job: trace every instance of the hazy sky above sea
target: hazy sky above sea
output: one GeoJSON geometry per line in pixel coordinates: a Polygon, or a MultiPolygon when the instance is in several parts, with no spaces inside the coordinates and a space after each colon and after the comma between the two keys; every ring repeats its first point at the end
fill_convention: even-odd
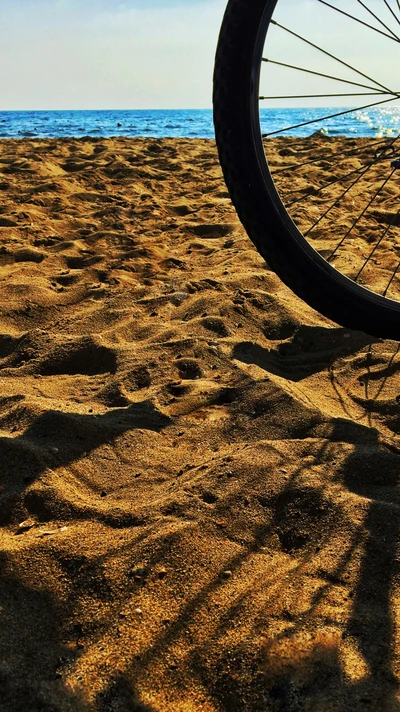
{"type": "MultiPolygon", "coordinates": [[[[106,109],[211,108],[212,78],[215,49],[226,0],[0,0],[0,110],[49,109],[106,109]]],[[[367,74],[384,78],[384,85],[397,88],[398,44],[349,20],[316,0],[279,0],[278,17],[297,31],[316,38],[323,47],[330,47],[335,40],[335,49],[367,74]]],[[[271,27],[268,50],[277,59],[350,78],[349,70],[284,32],[271,27]]],[[[288,74],[288,69],[263,65],[262,93],[311,93],[327,91],[326,81],[300,72],[288,74]]],[[[354,12],[368,22],[377,23],[356,0],[331,0],[339,7],[354,12]]],[[[400,29],[381,0],[368,0],[369,6],[384,14],[385,21],[400,29]]],[[[347,84],[329,85],[329,91],[349,91],[347,84]]],[[[336,103],[347,104],[354,99],[339,98],[336,103]]],[[[399,16],[397,1],[389,0],[399,16]]],[[[281,105],[293,105],[285,100],[281,105]]]]}
{"type": "Polygon", "coordinates": [[[225,6],[225,0],[0,0],[0,110],[83,108],[206,108],[211,106],[211,80],[216,42],[225,6]]]}

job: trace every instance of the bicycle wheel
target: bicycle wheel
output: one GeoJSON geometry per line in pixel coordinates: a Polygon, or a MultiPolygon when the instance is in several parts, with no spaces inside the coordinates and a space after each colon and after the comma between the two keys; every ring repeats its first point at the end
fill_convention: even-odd
{"type": "Polygon", "coordinates": [[[305,302],[339,324],[385,338],[400,339],[400,88],[396,90],[396,70],[400,41],[400,2],[392,0],[304,0],[229,0],[219,38],[214,75],[214,122],[221,165],[231,198],[249,237],[274,271],[305,302]]]}

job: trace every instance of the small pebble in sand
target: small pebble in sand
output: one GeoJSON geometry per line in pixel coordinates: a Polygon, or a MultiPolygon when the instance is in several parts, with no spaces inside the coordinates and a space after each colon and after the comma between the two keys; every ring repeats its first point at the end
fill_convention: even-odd
{"type": "Polygon", "coordinates": [[[35,520],[31,519],[27,519],[18,524],[18,528],[21,530],[27,530],[35,526],[35,520]]]}
{"type": "Polygon", "coordinates": [[[135,576],[143,577],[146,573],[146,568],[144,567],[137,567],[133,572],[135,576]]]}
{"type": "Polygon", "coordinates": [[[222,577],[225,579],[229,579],[232,575],[232,571],[230,570],[226,570],[222,572],[222,577]]]}
{"type": "Polygon", "coordinates": [[[183,292],[179,292],[172,295],[171,294],[170,301],[176,306],[178,306],[187,298],[188,294],[183,292]]]}
{"type": "Polygon", "coordinates": [[[142,610],[140,608],[136,608],[134,611],[134,613],[136,613],[138,615],[142,615],[142,610]]]}

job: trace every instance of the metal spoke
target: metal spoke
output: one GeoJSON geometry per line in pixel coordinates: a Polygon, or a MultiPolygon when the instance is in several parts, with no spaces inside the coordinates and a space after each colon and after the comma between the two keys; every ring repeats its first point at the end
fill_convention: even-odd
{"type": "Polygon", "coordinates": [[[383,0],[388,9],[391,13],[399,25],[400,25],[400,21],[399,19],[387,1],[388,0],[383,0]]]}
{"type": "Polygon", "coordinates": [[[384,27],[398,40],[396,41],[400,41],[400,39],[383,21],[361,0],[357,0],[358,4],[360,5],[384,27]]]}
{"type": "Polygon", "coordinates": [[[362,266],[357,274],[354,278],[355,282],[359,277],[372,257],[373,256],[385,237],[393,226],[396,220],[400,213],[400,207],[396,213],[392,218],[392,219],[376,244],[362,266]]]}
{"type": "Polygon", "coordinates": [[[329,207],[322,216],[321,215],[318,219],[304,234],[305,237],[311,233],[314,229],[329,213],[345,196],[361,179],[368,171],[374,163],[374,162],[367,165],[357,177],[350,186],[347,187],[343,192],[329,207]]]}
{"type": "Polygon", "coordinates": [[[316,49],[327,56],[328,56],[344,66],[345,66],[374,84],[384,89],[389,93],[393,93],[385,86],[354,67],[351,65],[332,54],[298,34],[274,20],[270,20],[272,24],[279,27],[290,34],[316,49]]]}
{"type": "Polygon", "coordinates": [[[376,192],[368,202],[363,210],[353,223],[342,239],[331,254],[327,260],[331,260],[346,239],[362,218],[368,209],[381,192],[396,171],[398,169],[394,168],[389,175],[383,182],[376,192]]]}
{"type": "MultiPolygon", "coordinates": [[[[337,154],[331,153],[329,154],[323,154],[313,159],[306,161],[302,163],[290,164],[289,166],[285,166],[278,169],[274,170],[274,175],[291,170],[295,169],[315,163],[323,160],[325,161],[331,158],[337,159],[337,154]]],[[[369,144],[358,146],[345,151],[343,151],[339,154],[339,157],[343,156],[347,156],[356,155],[358,151],[363,150],[368,150],[368,148],[377,147],[387,144],[388,139],[384,139],[383,141],[377,143],[373,142],[369,144]]],[[[308,148],[306,152],[310,151],[308,148]]]]}
{"type": "Polygon", "coordinates": [[[331,98],[344,97],[367,96],[372,96],[387,95],[387,92],[375,91],[377,92],[369,92],[347,93],[322,94],[300,95],[292,95],[270,96],[260,96],[258,100],[269,100],[292,99],[315,98],[331,98]]]}
{"type": "Polygon", "coordinates": [[[273,131],[262,135],[263,138],[267,138],[273,135],[276,135],[282,133],[305,126],[310,125],[333,118],[334,118],[358,111],[387,103],[395,101],[399,97],[395,96],[396,97],[392,98],[347,110],[342,111],[338,112],[311,120],[307,121],[294,125],[273,131]]]}
{"type": "Polygon", "coordinates": [[[400,43],[400,0],[341,2],[337,0],[314,0],[314,6],[327,8],[323,14],[333,25],[325,43],[317,25],[313,35],[306,18],[297,31],[272,18],[268,23],[277,30],[271,41],[280,41],[282,60],[286,38],[298,56],[285,62],[269,58],[268,42],[261,62],[277,66],[260,74],[266,86],[259,89],[259,117],[270,172],[281,202],[309,245],[322,253],[326,260],[350,279],[387,299],[396,299],[400,303],[400,204],[397,199],[400,194],[400,134],[399,123],[400,91],[394,90],[392,51],[377,35],[400,43]],[[363,136],[362,140],[311,141],[308,136],[324,126],[333,127],[336,133],[350,137],[353,130],[363,136]],[[367,131],[355,129],[354,117],[364,121],[365,114],[369,117],[367,131]],[[383,225],[374,220],[375,213],[383,209],[386,215],[383,225]],[[379,61],[362,63],[357,57],[376,57],[377,47],[379,61]],[[335,31],[339,37],[336,47],[329,42],[335,31]],[[361,55],[352,47],[357,40],[363,48],[361,55]],[[387,254],[381,267],[377,258],[383,251],[387,254]],[[379,126],[380,140],[371,138],[379,126]],[[282,115],[276,111],[272,114],[273,107],[282,107],[282,115]],[[271,123],[271,116],[276,117],[275,128],[271,123]],[[286,157],[280,161],[278,153],[286,157]],[[296,112],[289,107],[300,107],[296,112]]]}
{"type": "MultiPolygon", "coordinates": [[[[392,152],[394,151],[393,147],[400,138],[399,134],[398,136],[391,140],[387,146],[385,151],[379,152],[375,151],[375,158],[366,164],[366,172],[371,166],[388,159],[389,155],[388,150],[392,152]]],[[[364,170],[363,166],[357,169],[354,169],[348,173],[335,178],[335,179],[323,186],[315,190],[314,196],[321,192],[323,190],[330,187],[335,184],[351,177],[351,176],[364,170]]],[[[300,198],[286,205],[289,207],[309,197],[309,194],[305,194],[300,198]]],[[[385,141],[377,144],[369,144],[377,147],[383,144],[387,144],[386,139],[385,141]]],[[[287,196],[294,192],[299,192],[297,191],[291,191],[285,195],[287,196]]],[[[316,161],[321,160],[321,157],[316,159],[316,161]]],[[[344,155],[345,152],[341,152],[343,153],[338,155],[344,155]]],[[[352,153],[354,154],[354,149],[352,149],[352,153]]],[[[322,160],[326,160],[323,156],[322,160]]],[[[274,175],[278,172],[277,170],[274,175]]]]}
{"type": "Polygon", "coordinates": [[[385,28],[389,30],[390,34],[388,34],[364,21],[348,13],[343,10],[332,5],[324,0],[317,0],[322,4],[349,18],[382,35],[394,41],[400,42],[400,40],[391,29],[387,27],[383,22],[379,21],[385,28]]]}
{"type": "MultiPolygon", "coordinates": [[[[384,291],[382,296],[386,296],[388,291],[389,291],[390,287],[393,282],[395,277],[399,271],[400,267],[400,262],[399,262],[391,277],[387,286],[384,291]]],[[[398,347],[400,350],[400,343],[398,347]]]]}
{"type": "MultiPolygon", "coordinates": [[[[263,62],[285,67],[288,68],[322,77],[325,78],[330,79],[358,87],[370,89],[373,92],[378,92],[377,87],[374,87],[349,80],[330,75],[305,68],[281,62],[267,58],[263,57],[262,60],[263,62]]],[[[385,93],[393,95],[400,96],[398,92],[385,91],[381,93],[385,95],[385,93]]]]}
{"type": "MultiPolygon", "coordinates": [[[[314,197],[324,190],[351,177],[352,175],[357,174],[364,171],[364,167],[359,168],[355,169],[344,175],[337,177],[328,183],[324,185],[319,187],[313,194],[314,197]]],[[[310,197],[309,193],[306,194],[295,200],[287,204],[288,208],[293,206],[293,205],[297,204],[310,197]]],[[[367,170],[373,165],[374,165],[376,161],[374,161],[367,164],[366,169],[367,170]]],[[[299,192],[297,191],[289,191],[285,197],[289,196],[294,192],[299,192]]]]}
{"type": "MultiPolygon", "coordinates": [[[[400,350],[400,344],[398,344],[396,349],[392,355],[387,365],[385,370],[386,374],[391,373],[392,366],[396,357],[400,350]]],[[[387,382],[387,374],[384,378],[383,379],[374,397],[376,401],[384,388],[387,382]]],[[[382,296],[385,296],[387,292],[388,288],[393,280],[394,277],[398,270],[399,266],[398,265],[387,288],[386,288],[382,296]]]]}

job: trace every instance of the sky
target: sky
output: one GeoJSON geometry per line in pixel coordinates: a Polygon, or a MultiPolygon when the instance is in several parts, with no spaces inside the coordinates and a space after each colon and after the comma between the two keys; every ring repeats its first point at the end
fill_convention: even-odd
{"type": "MultiPolygon", "coordinates": [[[[212,78],[215,50],[226,0],[0,0],[0,110],[211,108],[212,78]]],[[[375,32],[351,21],[317,0],[279,0],[276,15],[283,23],[315,39],[325,47],[331,47],[333,40],[335,50],[366,72],[384,79],[385,86],[397,87],[398,42],[391,42],[375,32]]],[[[310,67],[336,75],[350,77],[350,71],[278,28],[271,27],[268,36],[268,55],[278,60],[310,67]]],[[[335,86],[309,74],[294,72],[271,64],[263,66],[261,94],[319,93],[339,90],[335,86]]],[[[358,0],[331,0],[336,6],[355,13],[368,22],[375,21],[358,0]]],[[[366,0],[370,7],[383,14],[385,20],[398,28],[400,21],[390,15],[387,6],[390,2],[399,15],[397,1],[366,0]]],[[[280,105],[295,105],[294,101],[285,100],[280,105]]],[[[340,104],[354,101],[340,98],[340,104]]],[[[347,85],[336,85],[342,91],[347,85]]]]}
{"type": "Polygon", "coordinates": [[[216,44],[226,0],[0,0],[0,110],[201,108],[211,108],[212,74],[216,44]]]}

